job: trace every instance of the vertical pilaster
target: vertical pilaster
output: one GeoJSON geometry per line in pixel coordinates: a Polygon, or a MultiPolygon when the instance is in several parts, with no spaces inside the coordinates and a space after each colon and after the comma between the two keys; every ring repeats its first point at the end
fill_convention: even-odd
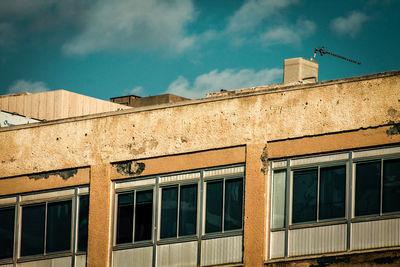
{"type": "Polygon", "coordinates": [[[88,241],[87,264],[88,267],[106,267],[110,266],[111,256],[111,230],[112,224],[111,220],[112,208],[112,190],[110,176],[111,164],[101,164],[97,165],[91,166],[90,179],[89,213],[88,241]]]}
{"type": "Polygon", "coordinates": [[[246,165],[245,188],[245,203],[244,226],[244,266],[251,267],[264,266],[266,246],[265,237],[266,239],[267,197],[267,177],[268,173],[267,154],[266,144],[251,144],[246,146],[246,165]]]}

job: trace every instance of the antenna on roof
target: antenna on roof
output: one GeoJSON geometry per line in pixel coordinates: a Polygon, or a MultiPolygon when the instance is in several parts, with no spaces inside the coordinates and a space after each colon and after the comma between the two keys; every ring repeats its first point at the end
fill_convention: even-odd
{"type": "Polygon", "coordinates": [[[361,63],[354,60],[350,59],[344,57],[333,53],[325,50],[325,47],[321,47],[319,48],[315,48],[314,52],[314,56],[313,56],[312,60],[315,61],[316,56],[318,52],[319,52],[322,57],[324,54],[328,54],[345,60],[359,65],[361,63]]]}

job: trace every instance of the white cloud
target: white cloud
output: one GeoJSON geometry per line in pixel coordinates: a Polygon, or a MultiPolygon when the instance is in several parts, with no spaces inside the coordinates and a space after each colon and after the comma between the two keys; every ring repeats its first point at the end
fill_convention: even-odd
{"type": "Polygon", "coordinates": [[[235,69],[227,69],[220,71],[216,69],[208,73],[196,77],[192,85],[188,80],[181,76],[170,84],[166,92],[190,98],[203,98],[208,93],[220,91],[220,89],[224,89],[228,90],[246,88],[276,83],[282,78],[282,69],[272,68],[274,69],[264,69],[257,72],[251,69],[233,70],[235,69]]]}
{"type": "Polygon", "coordinates": [[[316,26],[314,22],[307,20],[300,20],[295,24],[297,25],[279,26],[271,29],[261,34],[259,39],[261,43],[265,46],[270,46],[280,44],[284,44],[288,45],[289,44],[300,45],[303,38],[305,38],[311,35],[315,32],[316,26]]]}
{"type": "Polygon", "coordinates": [[[185,26],[192,21],[196,14],[191,0],[172,0],[168,1],[162,0],[125,0],[113,1],[101,0],[88,12],[86,22],[81,33],[71,40],[65,43],[63,47],[63,51],[68,54],[77,55],[83,55],[102,51],[125,50],[138,49],[146,51],[153,51],[180,52],[184,51],[195,44],[195,36],[186,35],[185,30],[185,26]]]}
{"type": "Polygon", "coordinates": [[[332,20],[330,24],[331,29],[335,32],[341,35],[348,35],[354,38],[361,29],[362,25],[367,21],[369,20],[369,17],[363,13],[362,13],[358,11],[354,11],[351,13],[346,17],[338,17],[332,20]]]}
{"type": "Polygon", "coordinates": [[[145,89],[141,86],[138,86],[132,89],[124,90],[123,94],[124,93],[126,95],[137,95],[141,94],[144,90],[145,89]]]}
{"type": "Polygon", "coordinates": [[[11,94],[25,92],[36,93],[50,90],[47,86],[45,82],[39,81],[34,82],[34,81],[21,80],[17,80],[12,84],[10,85],[8,90],[8,94],[11,94]]]}
{"type": "Polygon", "coordinates": [[[227,32],[250,31],[261,24],[263,20],[268,18],[272,15],[274,15],[280,11],[284,8],[289,6],[297,2],[297,0],[247,0],[241,7],[238,11],[237,11],[229,18],[228,23],[226,30],[227,32]]]}

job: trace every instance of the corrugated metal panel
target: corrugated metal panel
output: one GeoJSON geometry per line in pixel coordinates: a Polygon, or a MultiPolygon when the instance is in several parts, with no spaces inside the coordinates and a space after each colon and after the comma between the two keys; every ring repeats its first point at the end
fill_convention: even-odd
{"type": "Polygon", "coordinates": [[[237,166],[239,167],[235,167],[220,169],[205,171],[204,173],[204,177],[221,176],[229,174],[243,174],[244,172],[244,166],[237,166]]]}
{"type": "Polygon", "coordinates": [[[396,246],[400,245],[400,220],[399,218],[393,219],[374,221],[354,223],[352,224],[351,233],[351,250],[360,249],[377,248],[381,247],[396,246]]]}
{"type": "Polygon", "coordinates": [[[175,267],[183,266],[187,267],[192,266],[197,266],[197,249],[198,241],[188,242],[171,244],[163,245],[157,247],[157,266],[170,267],[174,266],[175,267]]]}
{"type": "Polygon", "coordinates": [[[33,194],[21,196],[21,202],[37,200],[43,200],[53,198],[66,197],[70,196],[70,197],[74,196],[74,189],[68,189],[70,190],[57,191],[45,193],[37,194],[33,194]]]}
{"type": "Polygon", "coordinates": [[[238,263],[242,262],[242,249],[243,236],[236,236],[232,237],[217,238],[215,239],[202,240],[201,253],[201,266],[202,266],[231,263],[238,263]]]}
{"type": "Polygon", "coordinates": [[[341,224],[339,225],[335,225],[316,227],[305,228],[303,229],[289,230],[289,256],[295,256],[315,254],[333,252],[346,251],[346,232],[347,224],[341,224]]]}
{"type": "Polygon", "coordinates": [[[339,154],[323,156],[309,158],[305,158],[299,159],[290,160],[290,165],[293,166],[303,165],[310,164],[326,162],[342,160],[347,160],[349,156],[349,154],[347,153],[342,153],[344,154],[339,154]]]}
{"type": "Polygon", "coordinates": [[[143,186],[150,185],[154,185],[155,183],[155,178],[151,178],[153,179],[148,179],[133,181],[121,183],[116,183],[115,188],[116,189],[128,188],[133,187],[143,186]]]}
{"type": "Polygon", "coordinates": [[[194,173],[189,173],[177,175],[161,177],[160,178],[159,182],[162,183],[178,181],[188,180],[195,179],[199,179],[200,177],[200,173],[198,172],[194,173]]]}
{"type": "Polygon", "coordinates": [[[395,147],[391,148],[387,148],[370,150],[365,151],[353,152],[353,158],[359,158],[364,157],[377,156],[393,154],[400,153],[400,147],[395,147]]]}
{"type": "Polygon", "coordinates": [[[286,167],[287,163],[286,159],[285,161],[272,162],[272,167],[273,169],[277,168],[281,168],[286,167]]]}
{"type": "Polygon", "coordinates": [[[78,255],[80,256],[76,256],[75,259],[75,267],[86,267],[86,255],[78,255]]]}
{"type": "Polygon", "coordinates": [[[20,263],[16,265],[18,266],[21,267],[70,267],[71,265],[72,258],[70,257],[63,257],[61,258],[57,258],[45,260],[36,261],[20,263]]]}
{"type": "Polygon", "coordinates": [[[270,235],[270,257],[271,259],[275,258],[279,258],[284,257],[285,243],[285,231],[278,231],[274,232],[271,232],[270,235]]]}
{"type": "Polygon", "coordinates": [[[153,247],[144,247],[142,248],[137,248],[133,249],[123,250],[114,251],[113,254],[113,259],[112,259],[114,267],[151,267],[152,265],[152,261],[153,247]]]}
{"type": "Polygon", "coordinates": [[[16,197],[12,197],[8,198],[0,198],[0,205],[2,205],[16,203],[16,197]]]}

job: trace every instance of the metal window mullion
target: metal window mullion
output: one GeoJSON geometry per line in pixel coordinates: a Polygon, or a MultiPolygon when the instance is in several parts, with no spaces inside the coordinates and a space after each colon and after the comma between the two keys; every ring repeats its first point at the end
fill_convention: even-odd
{"type": "Polygon", "coordinates": [[[203,225],[203,207],[205,199],[204,196],[204,171],[200,171],[200,186],[198,194],[199,198],[198,197],[199,204],[197,205],[199,209],[197,213],[198,217],[197,222],[198,227],[197,230],[198,239],[197,262],[197,266],[201,266],[201,247],[202,243],[203,225]]]}
{"type": "Polygon", "coordinates": [[[317,212],[316,220],[318,223],[319,219],[319,214],[320,198],[320,168],[321,170],[320,166],[318,166],[317,181],[317,195],[316,199],[317,205],[316,207],[317,209],[316,213],[317,212]]]}
{"type": "Polygon", "coordinates": [[[22,209],[20,204],[21,198],[22,197],[18,195],[17,198],[17,202],[15,207],[15,211],[14,230],[14,241],[13,260],[13,266],[17,267],[17,260],[19,256],[20,246],[21,242],[20,241],[20,234],[22,221],[21,220],[21,209],[22,209]]]}
{"type": "Polygon", "coordinates": [[[177,216],[176,221],[177,219],[177,224],[176,228],[177,232],[176,237],[179,237],[179,228],[180,212],[180,191],[181,187],[179,183],[178,185],[177,188],[177,195],[178,193],[177,202],[177,216]]]}
{"type": "Polygon", "coordinates": [[[159,198],[160,200],[159,194],[160,190],[159,185],[159,181],[160,177],[158,175],[155,180],[155,189],[153,189],[153,194],[155,191],[155,196],[153,196],[153,201],[155,197],[155,205],[153,204],[153,225],[153,234],[152,238],[153,242],[153,248],[152,263],[152,267],[156,267],[157,263],[157,248],[158,234],[159,218],[160,207],[160,203],[159,198]]]}
{"type": "Polygon", "coordinates": [[[74,197],[74,209],[72,213],[72,220],[73,224],[72,225],[73,229],[73,233],[72,242],[73,242],[72,247],[72,261],[71,266],[74,267],[76,264],[76,259],[75,259],[77,243],[78,225],[78,209],[79,201],[78,192],[78,188],[75,188],[74,197]]]}
{"type": "Polygon", "coordinates": [[[222,214],[222,223],[221,230],[222,228],[222,233],[226,230],[224,229],[225,215],[225,203],[226,205],[225,200],[226,196],[225,187],[226,180],[224,177],[222,181],[223,185],[223,191],[222,193],[223,197],[222,214]]]}
{"type": "Polygon", "coordinates": [[[135,238],[136,222],[136,217],[137,201],[137,190],[134,190],[133,195],[134,199],[133,200],[133,219],[132,223],[133,227],[132,232],[132,243],[135,243],[135,238]]]}
{"type": "Polygon", "coordinates": [[[292,190],[291,189],[291,176],[290,161],[288,158],[286,166],[286,177],[285,204],[285,240],[284,253],[284,257],[288,257],[288,244],[289,240],[288,233],[289,233],[288,229],[290,221],[289,222],[291,205],[290,200],[292,190]]]}
{"type": "Polygon", "coordinates": [[[44,231],[45,233],[44,240],[44,255],[46,255],[47,245],[47,215],[48,207],[48,203],[46,200],[45,205],[45,222],[44,229],[45,227],[44,231]]]}
{"type": "Polygon", "coordinates": [[[348,252],[351,248],[351,223],[353,207],[353,171],[354,167],[353,166],[353,157],[352,159],[353,153],[349,151],[349,158],[346,175],[347,180],[346,185],[346,196],[345,200],[347,204],[346,206],[347,212],[347,219],[347,228],[346,249],[348,252]]]}
{"type": "Polygon", "coordinates": [[[383,213],[383,158],[381,159],[380,170],[380,215],[384,214],[383,213]]]}

